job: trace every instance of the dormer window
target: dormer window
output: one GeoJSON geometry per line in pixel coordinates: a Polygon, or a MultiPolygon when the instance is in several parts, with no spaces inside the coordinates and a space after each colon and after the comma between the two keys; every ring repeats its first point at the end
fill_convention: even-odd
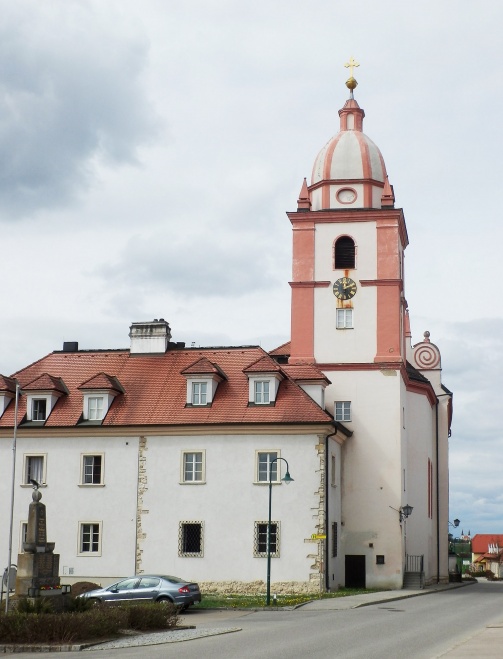
{"type": "Polygon", "coordinates": [[[104,396],[88,396],[88,420],[103,420],[104,402],[104,396]]]}
{"type": "Polygon", "coordinates": [[[254,383],[254,400],[255,404],[270,404],[270,380],[256,380],[254,383]]]}
{"type": "Polygon", "coordinates": [[[217,388],[220,382],[227,379],[222,370],[215,364],[209,361],[206,357],[203,357],[181,371],[187,382],[187,392],[186,407],[202,407],[211,405],[215,396],[217,388]]]}
{"type": "Polygon", "coordinates": [[[0,418],[3,414],[7,408],[10,403],[15,397],[16,393],[16,382],[14,379],[6,377],[7,376],[0,375],[0,418]]]}
{"type": "Polygon", "coordinates": [[[60,397],[68,394],[68,391],[62,379],[45,373],[40,376],[35,380],[23,387],[23,393],[26,394],[26,414],[25,421],[34,423],[36,425],[44,425],[60,397]]]}
{"type": "Polygon", "coordinates": [[[45,421],[47,412],[47,398],[33,398],[31,402],[32,402],[32,421],[45,421]]]}
{"type": "Polygon", "coordinates": [[[205,380],[200,382],[192,382],[192,405],[207,405],[207,392],[208,384],[205,380]]]}
{"type": "Polygon", "coordinates": [[[108,375],[105,373],[100,373],[95,376],[78,387],[83,393],[83,410],[80,422],[86,422],[99,424],[105,419],[106,415],[116,396],[124,393],[124,390],[116,377],[108,375]]]}

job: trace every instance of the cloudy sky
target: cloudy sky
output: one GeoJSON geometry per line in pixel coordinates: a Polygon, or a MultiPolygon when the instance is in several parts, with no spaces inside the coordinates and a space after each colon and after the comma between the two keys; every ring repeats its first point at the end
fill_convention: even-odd
{"type": "Polygon", "coordinates": [[[503,532],[503,435],[499,418],[503,355],[503,298],[499,290],[503,263],[498,247],[503,236],[500,204],[503,100],[502,47],[503,4],[501,0],[343,1],[266,0],[0,0],[0,254],[1,274],[0,372],[7,375],[72,340],[82,348],[127,347],[130,322],[165,317],[170,323],[174,340],[197,345],[257,344],[269,350],[289,338],[291,231],[285,211],[294,210],[303,177],[309,176],[316,153],[339,128],[337,111],[347,98],[345,63],[352,54],[358,60],[356,97],[366,113],[364,130],[381,148],[399,206],[404,208],[410,241],[406,254],[406,291],[415,343],[427,329],[443,353],[444,383],[454,391],[455,417],[451,441],[451,518],[458,517],[465,532],[503,532]]]}

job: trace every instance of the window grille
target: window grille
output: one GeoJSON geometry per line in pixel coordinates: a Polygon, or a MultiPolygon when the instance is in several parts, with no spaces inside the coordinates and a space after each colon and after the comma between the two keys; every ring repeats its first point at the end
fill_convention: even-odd
{"type": "MultiPolygon", "coordinates": [[[[255,522],[254,541],[254,557],[267,557],[268,537],[268,522],[255,522]]],[[[280,557],[279,544],[280,540],[279,533],[279,522],[275,521],[271,523],[270,552],[271,557],[280,557]]]]}
{"type": "Polygon", "coordinates": [[[180,522],[179,529],[179,556],[186,557],[203,557],[203,522],[180,522]]]}

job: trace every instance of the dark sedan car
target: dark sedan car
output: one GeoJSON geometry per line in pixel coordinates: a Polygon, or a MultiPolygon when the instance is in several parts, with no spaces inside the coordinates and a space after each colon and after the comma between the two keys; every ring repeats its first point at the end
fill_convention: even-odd
{"type": "Polygon", "coordinates": [[[83,593],[80,597],[99,603],[101,602],[138,601],[171,602],[184,609],[202,600],[198,584],[187,582],[174,576],[156,575],[137,575],[120,581],[105,588],[98,589],[83,593]]]}

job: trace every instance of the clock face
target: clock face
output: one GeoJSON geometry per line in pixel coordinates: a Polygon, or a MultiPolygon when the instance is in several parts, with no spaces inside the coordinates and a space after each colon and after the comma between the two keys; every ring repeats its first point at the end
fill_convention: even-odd
{"type": "Polygon", "coordinates": [[[347,277],[343,277],[338,279],[334,284],[333,289],[334,295],[339,299],[347,300],[352,298],[356,294],[357,288],[356,283],[352,279],[347,277]]]}
{"type": "Polygon", "coordinates": [[[340,203],[350,204],[355,201],[356,197],[356,192],[352,189],[348,188],[344,188],[339,190],[337,194],[337,198],[340,203]]]}

